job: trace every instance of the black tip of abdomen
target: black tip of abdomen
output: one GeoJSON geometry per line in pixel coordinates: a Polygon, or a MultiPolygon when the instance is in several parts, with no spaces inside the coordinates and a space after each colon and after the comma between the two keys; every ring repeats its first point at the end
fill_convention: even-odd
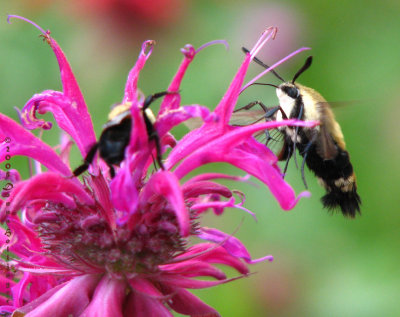
{"type": "Polygon", "coordinates": [[[343,215],[347,217],[354,218],[358,212],[360,215],[360,208],[361,200],[359,195],[354,191],[344,192],[336,188],[329,192],[321,198],[321,200],[325,208],[332,210],[340,207],[343,215]]]}

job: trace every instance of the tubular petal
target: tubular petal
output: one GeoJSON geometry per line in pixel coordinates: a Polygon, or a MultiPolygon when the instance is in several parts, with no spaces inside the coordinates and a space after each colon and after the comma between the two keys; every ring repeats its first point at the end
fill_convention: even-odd
{"type": "Polygon", "coordinates": [[[158,317],[173,317],[173,314],[158,300],[142,294],[134,292],[131,292],[127,298],[126,304],[124,312],[124,316],[147,317],[151,316],[158,317]]]}
{"type": "Polygon", "coordinates": [[[86,275],[79,277],[77,277],[70,281],[65,283],[63,287],[50,290],[52,294],[50,298],[45,292],[43,298],[38,298],[37,300],[22,307],[17,310],[20,314],[25,314],[29,313],[29,317],[58,316],[66,316],[71,315],[76,316],[80,316],[84,309],[85,309],[89,302],[95,287],[98,283],[99,277],[92,275],[86,275]]]}
{"type": "Polygon", "coordinates": [[[147,60],[150,56],[152,52],[155,41],[151,40],[146,40],[148,41],[143,42],[141,52],[140,50],[139,56],[134,66],[129,73],[128,76],[125,88],[123,103],[131,102],[136,105],[138,97],[138,90],[137,85],[140,72],[144,67],[147,60]]]}
{"type": "MultiPolygon", "coordinates": [[[[47,172],[49,173],[40,174],[27,181],[20,182],[13,190],[9,199],[12,202],[8,209],[12,212],[17,210],[27,202],[27,201],[37,199],[49,200],[49,194],[54,193],[56,194],[63,193],[70,196],[74,196],[83,203],[93,205],[94,202],[91,196],[87,194],[79,183],[69,179],[64,178],[58,174],[47,172]]],[[[2,206],[0,214],[1,216],[0,220],[4,220],[5,214],[5,206],[2,206]]],[[[55,197],[61,198],[61,195],[56,195],[55,197]]],[[[53,202],[58,203],[58,200],[53,202]]]]}
{"type": "Polygon", "coordinates": [[[197,316],[218,317],[220,316],[216,310],[210,306],[206,304],[197,297],[189,292],[181,288],[172,287],[164,284],[162,286],[163,291],[169,294],[174,294],[168,302],[172,309],[181,314],[193,316],[197,316]]]}
{"type": "Polygon", "coordinates": [[[148,182],[144,192],[142,194],[141,200],[146,202],[152,194],[156,194],[161,196],[165,198],[170,204],[176,215],[180,228],[182,237],[185,237],[189,235],[190,224],[189,221],[189,216],[184,200],[183,194],[180,187],[179,181],[173,173],[166,171],[160,171],[152,176],[148,182]]]}
{"type": "Polygon", "coordinates": [[[64,164],[56,152],[48,145],[43,142],[31,133],[27,131],[14,121],[6,116],[0,113],[0,137],[2,141],[6,136],[11,139],[11,143],[4,143],[0,144],[0,162],[4,161],[7,153],[11,156],[21,155],[33,158],[38,161],[52,171],[60,173],[65,176],[70,176],[71,172],[68,166],[64,164]]]}
{"type": "Polygon", "coordinates": [[[125,299],[126,285],[125,281],[112,278],[108,276],[104,276],[99,283],[96,288],[93,296],[91,299],[90,303],[86,308],[84,312],[78,316],[82,317],[103,316],[124,317],[122,310],[124,299],[125,299]]]}

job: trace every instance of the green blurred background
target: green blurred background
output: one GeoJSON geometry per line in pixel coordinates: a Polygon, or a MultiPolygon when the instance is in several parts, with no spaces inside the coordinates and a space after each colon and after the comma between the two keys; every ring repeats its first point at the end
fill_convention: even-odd
{"type": "MultiPolygon", "coordinates": [[[[273,253],[275,261],[251,266],[254,275],[235,282],[195,293],[225,316],[400,316],[400,237],[399,134],[400,102],[400,2],[396,0],[372,1],[245,1],[148,1],[134,8],[122,7],[117,0],[77,1],[14,0],[0,4],[0,110],[17,120],[13,107],[21,107],[33,94],[46,89],[61,89],[56,61],[49,47],[37,37],[38,31],[28,24],[15,20],[10,26],[6,22],[7,14],[23,15],[50,30],[67,55],[86,99],[98,135],[112,104],[121,100],[127,73],[134,63],[143,40],[154,39],[158,43],[140,78],[140,87],[146,95],[166,88],[182,58],[179,49],[189,42],[197,47],[213,39],[226,39],[231,46],[228,52],[221,45],[208,48],[196,57],[185,77],[181,91],[184,104],[199,103],[213,108],[220,100],[243,58],[240,46],[251,47],[265,27],[273,25],[279,28],[277,39],[267,44],[259,56],[267,63],[272,63],[301,46],[309,46],[314,59],[312,67],[300,77],[300,82],[316,89],[329,101],[352,101],[351,105],[336,108],[335,113],[342,127],[357,177],[362,204],[362,216],[354,220],[345,219],[339,214],[332,215],[323,210],[319,200],[324,192],[310,173],[305,174],[313,197],[301,200],[296,208],[288,212],[282,211],[264,186],[255,188],[245,184],[230,185],[245,192],[247,197],[245,206],[257,214],[258,222],[237,210],[230,210],[220,217],[207,215],[205,224],[233,232],[244,218],[237,235],[246,245],[254,258],[273,253]]],[[[265,87],[252,87],[239,97],[240,106],[259,98],[268,104],[277,104],[273,90],[265,87]]],[[[307,51],[278,68],[284,78],[291,78],[304,61],[307,51]]],[[[291,162],[287,179],[299,194],[304,189],[300,174],[291,162]]],[[[27,177],[27,164],[24,158],[13,158],[13,165],[27,177]]],[[[216,164],[206,169],[241,174],[230,166],[216,164]]],[[[57,144],[57,131],[45,132],[44,139],[53,144],[57,144]]],[[[259,66],[251,65],[248,79],[260,72],[259,66]]],[[[75,150],[72,160],[72,166],[77,166],[82,159],[75,150]]],[[[277,82],[273,76],[267,75],[263,82],[277,82]]],[[[186,132],[183,128],[177,130],[177,135],[186,132]]]]}

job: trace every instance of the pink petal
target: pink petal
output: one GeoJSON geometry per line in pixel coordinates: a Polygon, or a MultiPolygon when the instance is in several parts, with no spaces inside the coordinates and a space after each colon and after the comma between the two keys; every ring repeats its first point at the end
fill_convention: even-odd
{"type": "MultiPolygon", "coordinates": [[[[238,258],[242,258],[248,263],[253,263],[250,255],[246,248],[240,240],[235,237],[213,228],[202,227],[198,236],[202,239],[210,241],[217,243],[222,243],[222,247],[226,249],[231,255],[238,258]]],[[[274,257],[268,256],[262,259],[272,261],[274,257]]]]}
{"type": "Polygon", "coordinates": [[[128,281],[134,292],[137,292],[143,294],[141,295],[146,295],[150,297],[157,298],[163,298],[164,296],[154,285],[154,284],[143,278],[136,277],[128,281]]]}
{"type": "Polygon", "coordinates": [[[0,140],[4,140],[7,137],[11,139],[9,143],[4,143],[0,144],[0,163],[6,159],[6,155],[14,156],[21,155],[30,157],[38,161],[52,171],[61,173],[62,175],[67,176],[72,175],[69,167],[64,164],[56,152],[49,146],[36,137],[31,133],[27,131],[14,121],[6,116],[0,113],[0,140]]]}
{"type": "Polygon", "coordinates": [[[186,278],[178,276],[173,276],[163,275],[158,278],[158,279],[161,283],[170,284],[168,285],[181,288],[198,289],[207,288],[212,287],[230,282],[238,279],[243,277],[244,276],[240,276],[235,278],[213,281],[205,280],[199,280],[186,278]]]}
{"type": "Polygon", "coordinates": [[[9,245],[14,253],[20,257],[27,256],[31,256],[32,252],[43,252],[41,241],[37,234],[33,229],[29,228],[22,223],[17,217],[8,217],[9,220],[8,225],[12,233],[11,240],[9,245]]]}
{"type": "Polygon", "coordinates": [[[221,280],[227,278],[224,272],[214,267],[208,263],[202,261],[196,260],[190,260],[173,264],[161,265],[160,268],[161,270],[171,274],[171,273],[187,277],[191,277],[208,276],[217,279],[221,280]]]}
{"type": "Polygon", "coordinates": [[[219,128],[222,132],[228,124],[232,113],[237,101],[239,94],[240,89],[242,85],[249,65],[251,61],[250,55],[246,54],[245,58],[243,62],[231,83],[227,91],[218,105],[214,111],[216,115],[220,118],[219,124],[219,128]]]}
{"type": "MultiPolygon", "coordinates": [[[[205,123],[216,119],[215,115],[206,107],[198,105],[193,105],[189,106],[185,106],[175,109],[172,111],[166,111],[158,116],[156,124],[157,129],[158,133],[162,136],[169,131],[175,126],[187,120],[194,118],[201,118],[205,123]]],[[[172,95],[176,98],[177,95],[172,95]]],[[[167,95],[165,98],[169,96],[167,95]]]]}
{"type": "Polygon", "coordinates": [[[190,227],[189,217],[189,213],[186,207],[182,192],[180,186],[179,181],[173,173],[166,171],[159,171],[152,176],[146,185],[141,197],[141,201],[147,202],[152,195],[159,195],[163,197],[168,201],[175,213],[180,227],[181,235],[185,237],[189,235],[190,227]]]}
{"type": "Polygon", "coordinates": [[[99,204],[103,208],[99,208],[98,212],[102,214],[104,220],[105,218],[113,231],[116,227],[116,217],[113,203],[111,202],[110,191],[109,185],[102,174],[96,176],[90,176],[88,182],[90,186],[88,187],[92,188],[95,199],[99,204]]]}
{"type": "Polygon", "coordinates": [[[7,171],[0,170],[0,180],[7,180],[12,183],[14,184],[20,181],[21,179],[21,177],[19,173],[16,169],[11,169],[7,171]]]}
{"type": "Polygon", "coordinates": [[[185,184],[185,185],[191,183],[200,181],[204,181],[212,179],[225,179],[243,182],[247,182],[250,177],[250,175],[246,175],[243,177],[231,175],[220,173],[206,173],[198,175],[197,175],[188,180],[185,184]]]}
{"type": "MultiPolygon", "coordinates": [[[[276,158],[272,152],[266,147],[247,147],[245,141],[253,134],[257,131],[276,127],[281,124],[308,126],[317,124],[314,122],[304,122],[293,120],[278,122],[269,122],[233,129],[220,137],[200,147],[191,155],[186,158],[177,168],[175,172],[178,178],[181,178],[194,169],[205,164],[213,162],[227,162],[243,170],[264,182],[270,189],[273,194],[277,199],[283,209],[287,210],[293,208],[298,201],[292,189],[283,179],[279,171],[275,165],[276,158]]],[[[173,150],[176,151],[179,145],[173,150]]]]}
{"type": "MultiPolygon", "coordinates": [[[[111,198],[112,203],[115,209],[121,211],[125,212],[125,215],[131,215],[136,212],[137,207],[138,203],[138,191],[132,179],[132,176],[128,168],[121,168],[118,173],[116,177],[112,180],[110,184],[111,198]]],[[[120,224],[127,222],[127,217],[123,217],[116,221],[120,224]]]]}
{"type": "Polygon", "coordinates": [[[242,206],[242,202],[238,204],[235,204],[235,200],[233,197],[227,201],[209,201],[197,203],[193,204],[191,208],[198,211],[198,212],[202,212],[210,208],[214,209],[214,212],[218,215],[222,214],[225,208],[236,208],[241,209],[245,211],[251,215],[256,220],[257,220],[255,214],[249,210],[243,207],[242,206]]]}
{"type": "MultiPolygon", "coordinates": [[[[220,118],[218,130],[224,132],[228,128],[228,124],[234,108],[237,102],[238,97],[240,93],[240,89],[242,85],[249,65],[253,57],[251,54],[246,54],[245,58],[242,64],[234,77],[227,91],[218,105],[214,111],[216,115],[220,118]]],[[[272,28],[268,28],[262,35],[259,40],[255,45],[251,51],[255,53],[261,49],[264,44],[272,37],[276,34],[276,29],[272,28]]]]}
{"type": "MultiPolygon", "coordinates": [[[[40,297],[41,295],[46,293],[47,298],[54,294],[56,290],[60,288],[55,277],[50,275],[43,275],[39,276],[24,272],[23,276],[13,288],[13,294],[14,305],[18,307],[23,306],[24,302],[30,301],[31,302],[36,299],[40,297]]],[[[44,301],[44,298],[40,299],[44,301]]]]}
{"type": "MultiPolygon", "coordinates": [[[[192,61],[196,53],[195,49],[191,45],[187,45],[181,50],[184,55],[184,59],[181,64],[177,72],[168,88],[168,91],[173,92],[178,92],[181,82],[186,71],[188,67],[192,61]]],[[[170,110],[178,108],[180,99],[180,97],[176,103],[172,102],[175,97],[174,95],[166,95],[163,101],[160,106],[160,112],[159,110],[160,115],[161,115],[170,110]]]]}
{"type": "Polygon", "coordinates": [[[191,131],[187,134],[179,141],[177,145],[170,153],[164,164],[167,169],[172,169],[178,162],[184,158],[210,142],[222,133],[218,130],[217,131],[218,125],[214,122],[210,122],[212,123],[205,124],[199,128],[191,131]]]}
{"type": "Polygon", "coordinates": [[[33,25],[41,31],[43,37],[51,47],[57,59],[59,65],[62,85],[63,85],[63,95],[67,98],[63,98],[68,102],[62,105],[60,111],[65,113],[65,114],[72,122],[76,134],[74,133],[77,137],[75,140],[84,157],[90,146],[96,142],[92,122],[82,94],[77,83],[70,66],[63,52],[56,41],[51,37],[49,31],[44,31],[40,26],[29,20],[20,16],[10,15],[8,21],[12,18],[20,19],[33,25]]]}
{"type": "Polygon", "coordinates": [[[165,306],[159,300],[139,293],[131,292],[127,299],[124,312],[124,316],[145,317],[174,317],[165,306]]]}
{"type": "MultiPolygon", "coordinates": [[[[64,178],[58,174],[47,172],[36,176],[27,181],[21,182],[14,188],[10,196],[11,206],[10,204],[9,209],[12,213],[23,206],[28,202],[32,200],[39,199],[47,200],[51,199],[51,194],[55,193],[57,198],[61,199],[63,194],[76,197],[77,200],[85,204],[92,205],[94,204],[92,197],[85,191],[80,183],[71,179],[64,178]]],[[[2,206],[0,213],[0,219],[3,220],[5,216],[5,206],[2,206]]],[[[60,201],[55,201],[53,202],[57,203],[60,201]]]]}
{"type": "Polygon", "coordinates": [[[87,151],[96,141],[92,121],[82,94],[74,76],[70,66],[63,52],[54,39],[49,36],[50,44],[55,54],[60,68],[61,79],[63,87],[63,92],[71,101],[70,106],[63,109],[71,120],[77,120],[74,124],[78,137],[75,141],[80,149],[83,156],[87,155],[87,151]]]}
{"type": "Polygon", "coordinates": [[[37,299],[22,307],[17,310],[20,314],[29,314],[28,317],[59,316],[82,316],[81,314],[89,303],[96,285],[97,285],[100,277],[93,275],[86,275],[77,277],[66,283],[60,288],[56,288],[49,291],[49,294],[46,293],[37,299]]]}
{"type": "Polygon", "coordinates": [[[77,107],[77,102],[72,99],[66,94],[62,92],[48,90],[39,94],[35,94],[24,106],[20,113],[21,121],[25,128],[30,129],[42,128],[43,129],[50,129],[52,124],[42,119],[37,119],[36,112],[43,114],[50,112],[52,113],[59,127],[67,133],[73,138],[81,152],[82,156],[86,156],[88,150],[96,141],[90,117],[84,103],[84,109],[77,107]],[[90,121],[84,121],[85,119],[90,121]]]}
{"type": "Polygon", "coordinates": [[[138,92],[137,85],[140,72],[143,68],[147,60],[150,56],[152,52],[155,42],[151,40],[146,40],[148,41],[143,42],[141,52],[140,50],[139,56],[134,66],[129,73],[126,84],[125,89],[124,97],[123,99],[123,103],[130,102],[136,104],[138,97],[138,92]]]}
{"type": "Polygon", "coordinates": [[[206,304],[197,297],[186,290],[185,289],[168,286],[166,284],[162,284],[162,288],[163,292],[170,294],[174,294],[168,302],[169,306],[178,313],[195,317],[218,317],[220,316],[216,310],[210,306],[206,304]]]}
{"type": "Polygon", "coordinates": [[[85,317],[104,316],[123,317],[123,305],[126,295],[126,288],[127,286],[125,281],[113,278],[105,275],[97,286],[89,305],[88,305],[83,313],[78,316],[85,317]]]}
{"type": "Polygon", "coordinates": [[[233,195],[232,194],[231,190],[227,187],[223,185],[221,185],[217,183],[206,181],[198,181],[196,182],[186,183],[182,186],[182,190],[184,194],[185,199],[192,197],[197,197],[201,195],[214,194],[222,195],[223,196],[229,198],[233,195]]]}
{"type": "Polygon", "coordinates": [[[239,272],[243,274],[248,274],[248,269],[246,264],[245,264],[237,258],[228,253],[226,249],[221,246],[209,243],[201,243],[193,246],[188,249],[182,256],[178,256],[177,260],[181,259],[182,260],[189,257],[194,257],[198,260],[204,261],[208,263],[217,263],[229,266],[235,269],[239,272]]]}
{"type": "MultiPolygon", "coordinates": [[[[225,40],[216,40],[202,45],[199,49],[195,50],[193,46],[189,44],[180,50],[184,54],[184,59],[181,64],[177,72],[168,88],[168,91],[173,92],[178,92],[180,88],[180,85],[188,67],[194,58],[196,54],[203,50],[205,48],[215,44],[223,44],[227,47],[229,46],[225,40]]],[[[162,115],[170,110],[179,108],[180,98],[174,102],[173,101],[174,95],[166,95],[160,107],[160,111],[158,112],[162,115]]]]}

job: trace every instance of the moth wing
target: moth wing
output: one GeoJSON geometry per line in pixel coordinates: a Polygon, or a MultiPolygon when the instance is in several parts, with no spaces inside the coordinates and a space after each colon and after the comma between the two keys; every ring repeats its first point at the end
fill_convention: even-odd
{"type": "Polygon", "coordinates": [[[263,121],[264,119],[265,112],[262,110],[242,110],[238,111],[234,111],[231,116],[230,123],[230,125],[235,126],[246,126],[254,124],[263,121]]]}
{"type": "MultiPolygon", "coordinates": [[[[266,130],[255,133],[254,136],[259,142],[265,144],[279,157],[279,153],[284,152],[284,137],[281,131],[277,129],[273,129],[266,131],[266,130]]],[[[246,126],[254,124],[265,120],[265,110],[240,110],[233,113],[231,117],[230,124],[233,126],[246,126]]]]}
{"type": "Polygon", "coordinates": [[[204,123],[202,119],[198,117],[194,117],[189,119],[185,121],[184,120],[184,124],[189,130],[193,130],[201,127],[203,124],[204,123]]]}
{"type": "Polygon", "coordinates": [[[332,160],[337,156],[338,152],[337,146],[334,139],[332,135],[333,124],[334,120],[332,112],[329,107],[329,103],[325,102],[320,102],[317,104],[320,114],[320,119],[319,134],[316,141],[316,148],[317,154],[325,160],[332,160]]]}

